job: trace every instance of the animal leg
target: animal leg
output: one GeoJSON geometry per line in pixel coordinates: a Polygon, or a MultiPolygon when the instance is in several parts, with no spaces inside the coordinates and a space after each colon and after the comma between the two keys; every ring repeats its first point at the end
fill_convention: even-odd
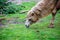
{"type": "Polygon", "coordinates": [[[54,23],[56,12],[56,8],[54,8],[54,10],[52,12],[52,17],[49,28],[54,28],[54,23]]]}

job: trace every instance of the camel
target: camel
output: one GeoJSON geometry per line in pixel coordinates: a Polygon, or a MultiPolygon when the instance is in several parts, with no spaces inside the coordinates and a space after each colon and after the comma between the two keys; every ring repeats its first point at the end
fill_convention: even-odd
{"type": "Polygon", "coordinates": [[[52,18],[50,23],[49,28],[54,28],[54,24],[55,16],[58,9],[59,11],[60,7],[60,3],[59,5],[60,1],[60,0],[42,0],[36,4],[33,8],[32,7],[30,11],[28,11],[28,12],[25,24],[26,27],[29,28],[29,26],[36,22],[40,19],[49,15],[50,14],[52,14],[52,18]]]}

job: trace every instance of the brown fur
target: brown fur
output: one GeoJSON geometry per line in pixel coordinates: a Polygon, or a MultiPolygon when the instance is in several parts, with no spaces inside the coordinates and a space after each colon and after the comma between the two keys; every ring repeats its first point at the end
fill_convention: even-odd
{"type": "Polygon", "coordinates": [[[56,13],[57,10],[55,9],[59,8],[59,5],[58,5],[60,2],[59,0],[56,5],[56,0],[42,0],[36,5],[28,12],[27,19],[28,21],[29,19],[33,22],[35,22],[39,19],[48,15],[52,13],[52,19],[50,25],[50,27],[53,27],[54,23],[54,21],[56,13]],[[59,3],[58,4],[58,2],[59,2],[59,3]]]}
{"type": "Polygon", "coordinates": [[[33,11],[35,15],[35,13],[42,16],[39,17],[43,17],[51,13],[54,8],[55,4],[55,0],[42,0],[45,2],[40,2],[35,6],[27,13],[31,14],[29,12],[33,13],[33,11]]]}
{"type": "Polygon", "coordinates": [[[60,0],[58,0],[56,7],[56,9],[60,9],[60,0]]]}

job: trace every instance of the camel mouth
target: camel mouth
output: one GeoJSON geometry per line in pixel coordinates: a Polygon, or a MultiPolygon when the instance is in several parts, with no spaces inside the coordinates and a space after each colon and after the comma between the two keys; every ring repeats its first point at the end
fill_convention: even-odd
{"type": "Polygon", "coordinates": [[[25,24],[26,28],[30,28],[28,27],[30,26],[26,25],[25,24]]]}

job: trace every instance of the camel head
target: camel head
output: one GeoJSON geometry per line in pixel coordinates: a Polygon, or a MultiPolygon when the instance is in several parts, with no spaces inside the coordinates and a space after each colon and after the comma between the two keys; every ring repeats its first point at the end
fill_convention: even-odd
{"type": "Polygon", "coordinates": [[[39,18],[37,13],[30,11],[29,11],[27,15],[26,21],[25,24],[26,27],[29,28],[29,26],[38,21],[39,18]]]}

